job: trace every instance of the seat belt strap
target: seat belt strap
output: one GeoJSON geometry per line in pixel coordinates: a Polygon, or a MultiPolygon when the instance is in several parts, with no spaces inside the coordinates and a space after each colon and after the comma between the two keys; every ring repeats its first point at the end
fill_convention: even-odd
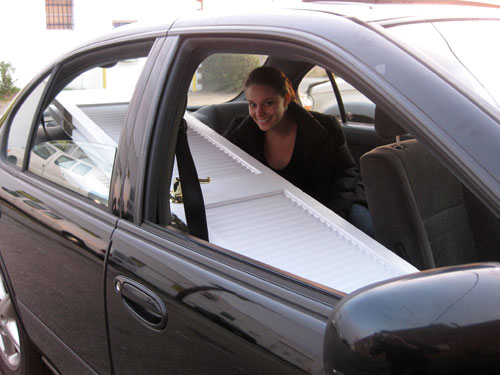
{"type": "Polygon", "coordinates": [[[183,198],[184,208],[189,234],[208,241],[208,232],[205,208],[203,196],[196,169],[189,147],[187,136],[187,124],[184,118],[179,129],[176,150],[177,163],[183,198]]]}

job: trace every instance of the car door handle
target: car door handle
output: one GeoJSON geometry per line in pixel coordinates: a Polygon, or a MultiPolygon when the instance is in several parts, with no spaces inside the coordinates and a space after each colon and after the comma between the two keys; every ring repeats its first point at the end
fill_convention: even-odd
{"type": "Polygon", "coordinates": [[[115,279],[115,290],[121,297],[125,307],[137,320],[151,328],[159,330],[163,329],[166,327],[168,320],[168,316],[166,308],[162,300],[153,292],[144,286],[135,281],[123,276],[117,276],[115,279]]]}

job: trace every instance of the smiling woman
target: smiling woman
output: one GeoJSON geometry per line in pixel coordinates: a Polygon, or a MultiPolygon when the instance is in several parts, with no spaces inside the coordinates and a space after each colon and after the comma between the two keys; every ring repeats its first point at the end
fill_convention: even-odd
{"type": "Polygon", "coordinates": [[[358,182],[358,175],[355,162],[346,144],[342,128],[334,117],[304,110],[297,101],[295,92],[288,78],[278,69],[266,66],[258,68],[250,73],[244,85],[249,108],[249,116],[235,118],[225,133],[227,138],[255,158],[341,216],[349,219],[352,223],[360,225],[365,232],[372,234],[369,211],[356,207],[366,205],[364,193],[358,182]]]}

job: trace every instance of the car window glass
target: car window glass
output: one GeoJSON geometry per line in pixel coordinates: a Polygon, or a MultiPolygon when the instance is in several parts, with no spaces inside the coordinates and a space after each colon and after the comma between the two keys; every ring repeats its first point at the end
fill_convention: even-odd
{"type": "MultiPolygon", "coordinates": [[[[359,251],[355,244],[344,238],[340,239],[337,225],[341,225],[352,236],[359,236],[361,231],[347,224],[347,220],[333,211],[320,196],[312,187],[314,183],[305,172],[297,178],[303,184],[299,187],[265,164],[264,158],[259,158],[260,146],[251,140],[253,123],[248,122],[237,129],[245,129],[239,134],[258,150],[253,155],[224,136],[224,131],[236,116],[248,114],[248,105],[245,100],[215,105],[208,105],[184,115],[187,126],[187,136],[191,154],[200,184],[179,172],[178,163],[174,164],[171,176],[170,194],[162,193],[161,200],[169,196],[170,218],[164,217],[161,226],[168,222],[167,229],[189,233],[209,242],[218,249],[230,251],[231,256],[237,255],[298,277],[327,285],[348,292],[363,284],[344,284],[343,269],[333,270],[325,278],[312,270],[321,268],[326,264],[339,264],[339,258],[350,259],[359,251]],[[331,250],[342,248],[342,255],[331,250]],[[315,254],[311,254],[310,249],[314,242],[315,254]],[[206,215],[206,223],[201,213],[202,209],[206,215]],[[202,201],[198,191],[201,186],[202,201]]],[[[318,69],[315,77],[312,72],[310,81],[330,84],[328,76],[318,69]]],[[[325,170],[332,165],[326,151],[317,151],[316,164],[322,157],[325,161],[325,170]]],[[[329,148],[329,143],[312,142],[306,146],[316,147],[322,144],[329,148]]],[[[352,180],[355,180],[355,166],[349,161],[352,180]]],[[[310,125],[315,128],[315,121],[305,121],[301,130],[310,125]]],[[[333,179],[324,180],[325,191],[331,191],[329,184],[333,179]]],[[[189,158],[182,156],[183,146],[176,155],[188,162],[189,158]]],[[[305,161],[300,167],[303,173],[309,165],[305,161]]],[[[305,148],[306,137],[302,137],[300,146],[305,148]]],[[[220,71],[219,81],[224,81],[224,71],[220,71]]],[[[262,122],[268,121],[275,117],[269,114],[262,122]]],[[[413,268],[402,261],[398,266],[413,268]]],[[[316,136],[313,130],[305,136],[316,136]]],[[[328,91],[334,101],[333,89],[328,91]]],[[[334,121],[328,118],[328,124],[334,125],[334,121]]],[[[367,267],[372,260],[366,260],[367,267]]],[[[334,104],[330,100],[326,106],[334,104]]],[[[357,276],[355,283],[361,282],[357,276]]]]}
{"type": "MultiPolygon", "coordinates": [[[[335,116],[340,121],[342,121],[338,103],[331,83],[328,77],[326,70],[320,67],[316,66],[308,72],[299,85],[298,93],[302,103],[306,109],[312,110],[335,116]]],[[[373,120],[375,105],[362,93],[339,76],[334,74],[335,81],[340,92],[347,117],[347,121],[354,123],[373,124],[373,120]]]]}
{"type": "Polygon", "coordinates": [[[7,160],[14,164],[22,168],[26,148],[32,124],[38,104],[46,86],[48,78],[44,78],[28,96],[15,114],[10,126],[9,135],[7,142],[7,160]]]}
{"type": "Polygon", "coordinates": [[[55,164],[60,167],[66,169],[68,169],[73,166],[76,162],[75,160],[65,156],[61,156],[55,160],[54,164],[55,164]]]}
{"type": "Polygon", "coordinates": [[[37,209],[38,210],[42,210],[45,208],[40,205],[30,200],[24,200],[25,203],[33,208],[37,209]]]}
{"type": "Polygon", "coordinates": [[[199,106],[226,102],[236,97],[242,90],[244,82],[250,71],[264,63],[268,56],[245,54],[215,54],[210,56],[202,62],[196,71],[191,83],[188,95],[188,106],[199,106]]]}
{"type": "Polygon", "coordinates": [[[80,74],[61,90],[45,109],[35,135],[34,145],[31,151],[28,170],[50,181],[93,200],[97,204],[107,206],[109,195],[111,177],[116,149],[131,97],[146,58],[121,61],[111,66],[94,68],[80,74]]]}
{"type": "Polygon", "coordinates": [[[36,145],[33,149],[32,151],[37,155],[42,158],[46,160],[47,159],[51,156],[57,152],[54,148],[47,144],[44,144],[40,145],[36,145]]]}
{"type": "Polygon", "coordinates": [[[439,64],[446,70],[449,76],[463,84],[468,89],[481,97],[492,105],[500,111],[500,77],[498,73],[498,67],[500,63],[500,53],[498,48],[492,48],[490,37],[484,39],[483,35],[500,35],[500,23],[492,21],[471,20],[469,21],[454,21],[410,24],[389,28],[388,31],[406,42],[419,49],[419,51],[439,64]]]}
{"type": "Polygon", "coordinates": [[[84,164],[80,164],[76,166],[73,171],[77,174],[81,176],[83,176],[85,175],[92,170],[92,167],[89,166],[84,164]]]}
{"type": "Polygon", "coordinates": [[[49,211],[44,211],[43,214],[50,218],[54,220],[64,220],[63,218],[49,211]]]}
{"type": "Polygon", "coordinates": [[[325,69],[317,66],[310,70],[302,80],[298,88],[298,92],[302,105],[307,109],[319,112],[323,112],[328,108],[337,105],[337,101],[331,84],[325,69]]]}

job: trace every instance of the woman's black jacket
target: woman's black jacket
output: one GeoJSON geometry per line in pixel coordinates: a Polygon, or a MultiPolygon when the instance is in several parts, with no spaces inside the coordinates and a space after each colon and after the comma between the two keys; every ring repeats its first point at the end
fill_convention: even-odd
{"type": "MultiPolygon", "coordinates": [[[[360,203],[366,205],[363,189],[359,182],[359,173],[355,162],[347,146],[342,127],[334,117],[316,112],[307,111],[295,102],[291,102],[288,107],[287,114],[291,115],[297,124],[297,136],[300,140],[302,147],[302,163],[306,169],[304,174],[308,180],[295,185],[341,216],[346,218],[353,203],[360,203]]],[[[226,138],[264,164],[268,165],[264,156],[264,134],[250,116],[238,116],[233,120],[224,134],[226,138]]]]}

